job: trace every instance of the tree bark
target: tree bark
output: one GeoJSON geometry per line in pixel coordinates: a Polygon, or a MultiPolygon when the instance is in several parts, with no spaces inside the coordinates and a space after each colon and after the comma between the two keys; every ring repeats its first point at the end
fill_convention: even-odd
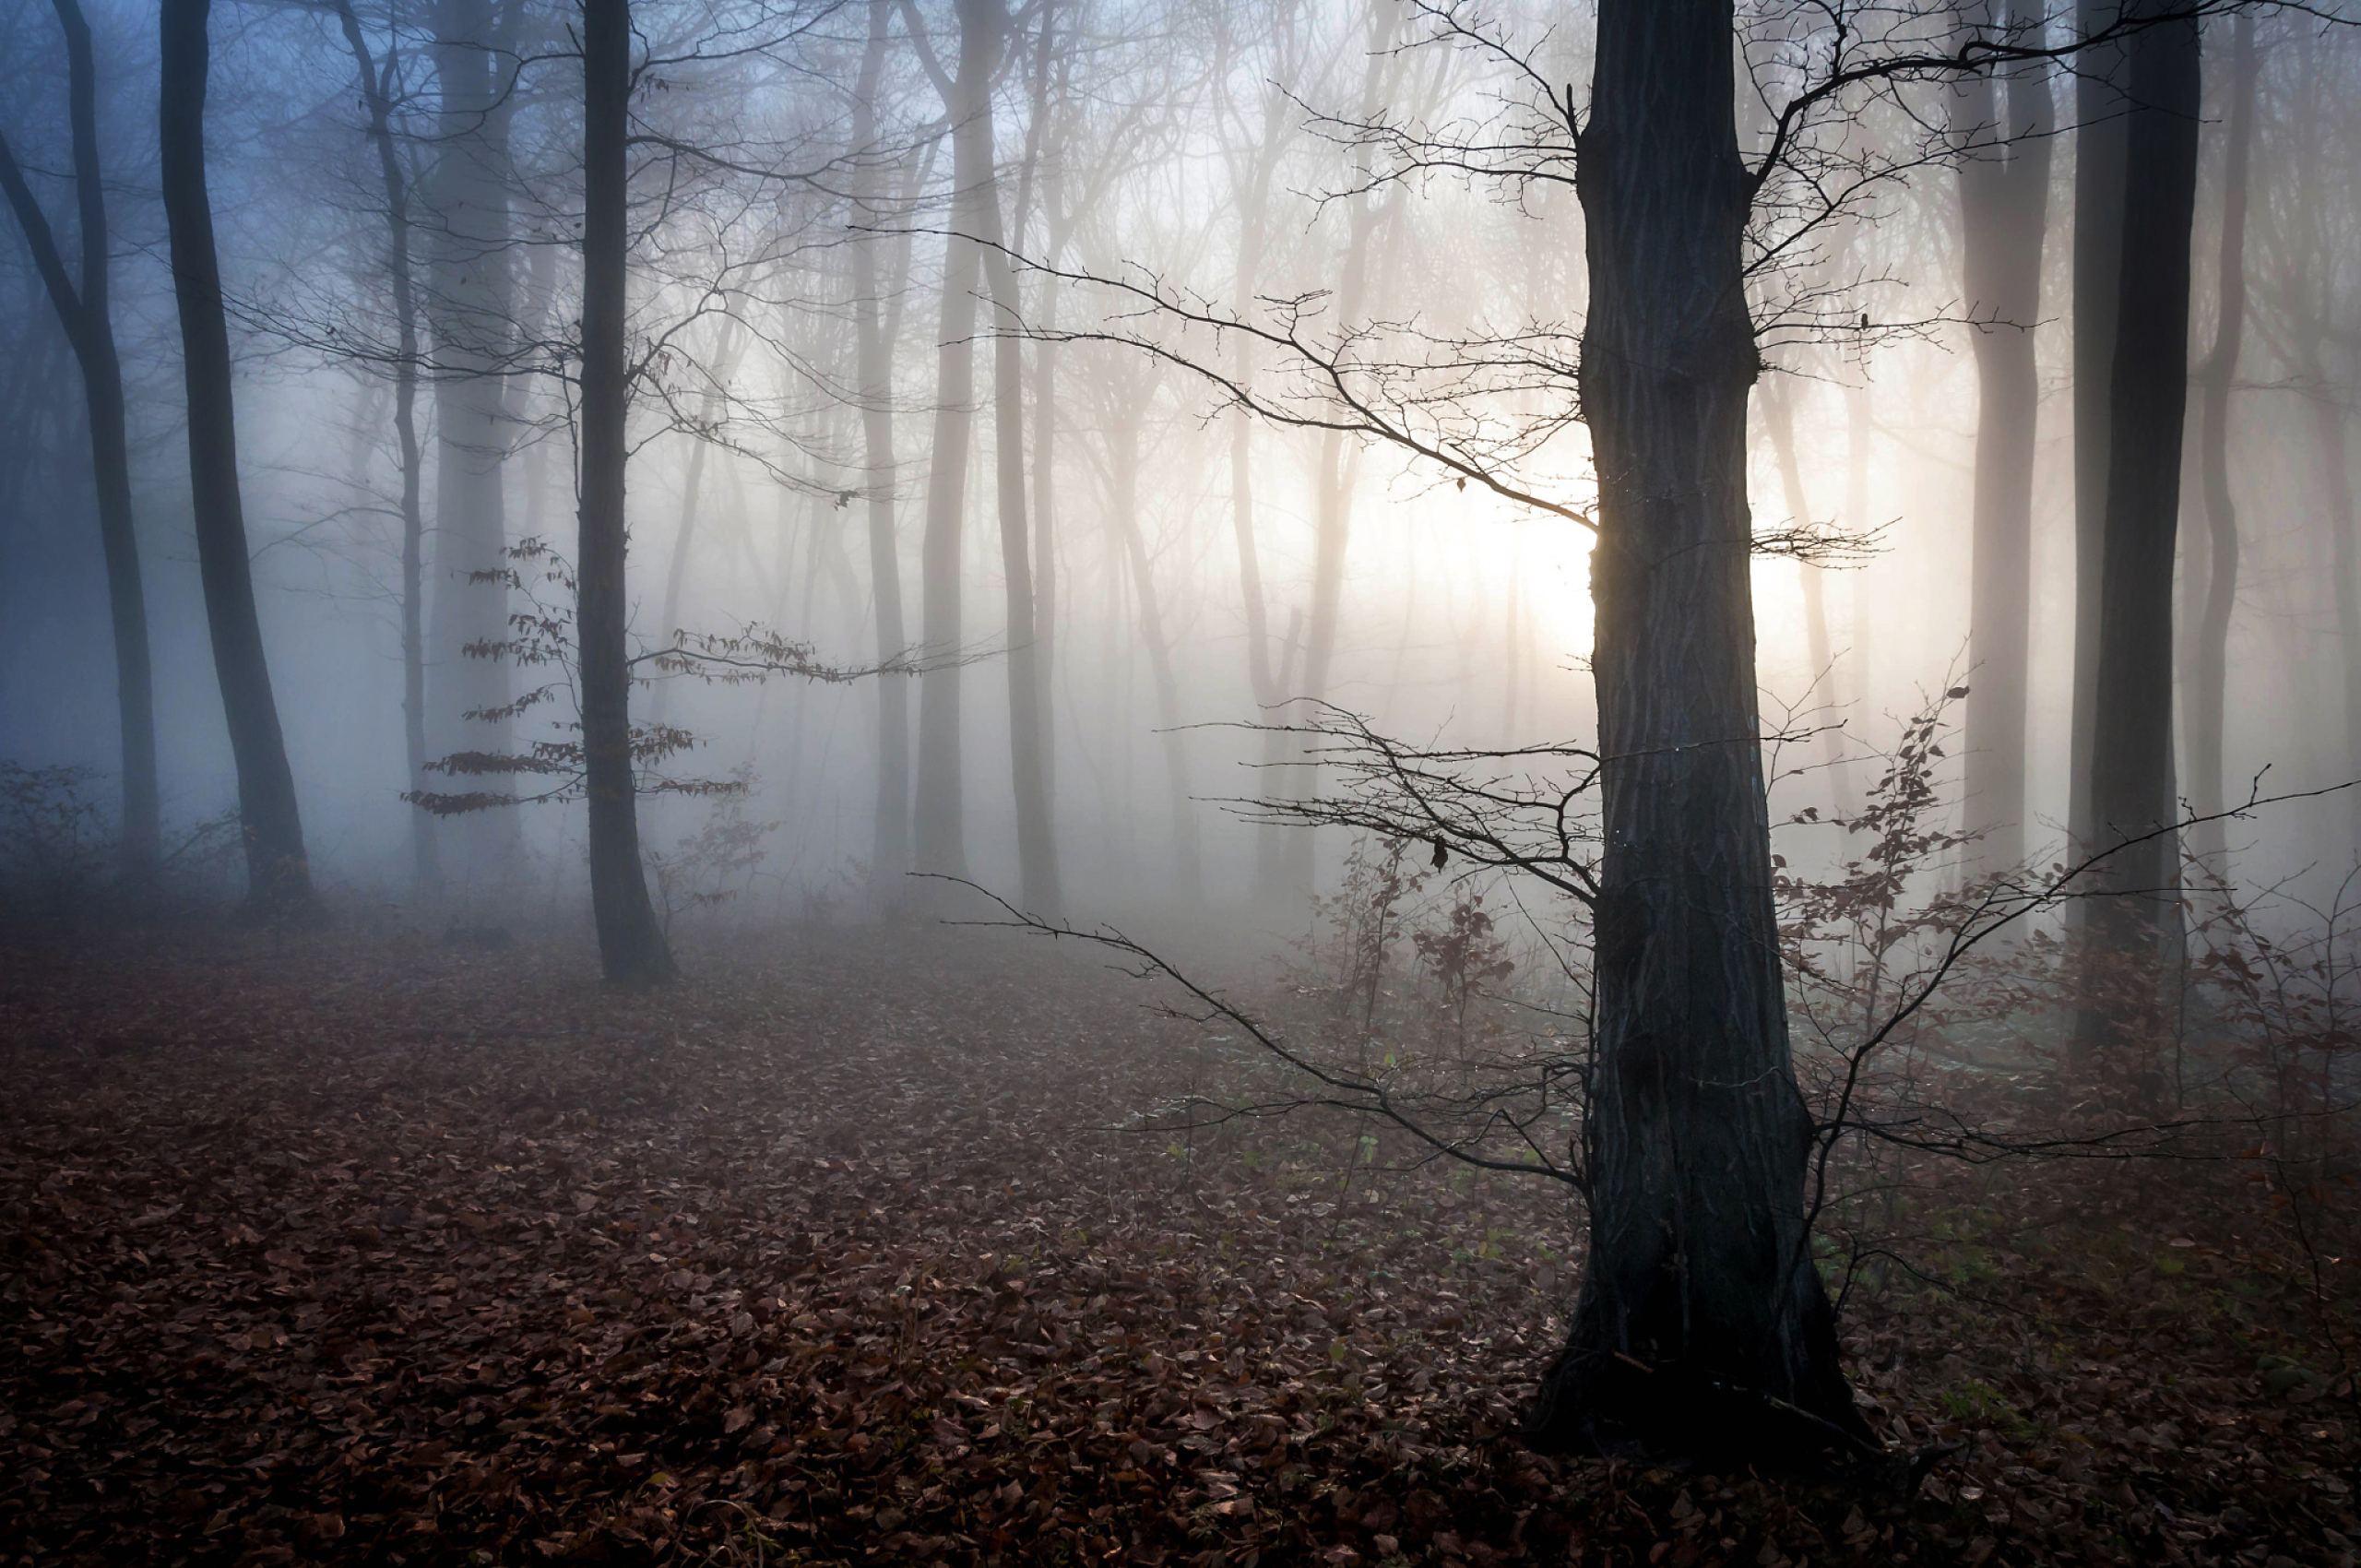
{"type": "Polygon", "coordinates": [[[214,661],[236,768],[252,910],[270,918],[288,914],[314,902],[296,797],[258,622],[238,478],[231,362],[208,188],[203,137],[208,57],[208,0],[163,0],[160,9],[160,173],[184,353],[192,515],[214,661]]]}
{"type": "MultiPolygon", "coordinates": [[[[1963,228],[1964,285],[1978,374],[1979,402],[1973,500],[1969,695],[1965,717],[1965,827],[1979,837],[1965,850],[1968,865],[1995,873],[2021,866],[2025,857],[2033,469],[2039,393],[2035,350],[2049,180],[2053,103],[2047,77],[2039,66],[2011,72],[1997,83],[1989,72],[1963,77],[1953,87],[1952,134],[1964,151],[1957,172],[1963,228]],[[2005,82],[2005,107],[1995,89],[2005,82]]],[[[1955,8],[1964,30],[2019,37],[2037,30],[2042,12],[2023,0],[1970,0],[1955,8]]]]}
{"type": "Polygon", "coordinates": [[[160,825],[151,657],[133,510],[122,371],[112,324],[107,225],[102,172],[97,140],[95,68],[89,27],[76,0],[53,0],[67,48],[69,110],[80,249],[80,283],[70,279],[47,220],[4,138],[0,138],[0,179],[81,372],[117,674],[118,719],[122,768],[122,867],[126,877],[137,883],[154,875],[160,859],[160,825]]]}
{"type": "Polygon", "coordinates": [[[1578,191],[1586,219],[1591,295],[1579,377],[1599,480],[1598,540],[1593,560],[1603,849],[1596,911],[1595,1066],[1588,1119],[1589,1259],[1568,1344],[1546,1377],[1531,1422],[1536,1440],[1560,1446],[1703,1446],[1767,1458],[1835,1428],[1858,1443],[1867,1436],[1840,1369],[1833,1313],[1807,1246],[1803,1182],[1812,1126],[1790,1064],[1758,726],[1746,489],[1747,402],[1758,363],[1739,250],[1752,195],[1735,134],[1731,0],[1601,0],[1590,116],[1581,134],[1578,191]]]}
{"type": "MultiPolygon", "coordinates": [[[[418,366],[417,315],[411,269],[408,184],[394,141],[387,81],[380,75],[350,0],[334,0],[334,6],[361,81],[386,195],[388,232],[387,264],[396,316],[395,421],[400,486],[402,599],[403,712],[409,791],[427,790],[424,689],[422,455],[415,421],[418,366]]],[[[410,816],[413,881],[421,889],[436,889],[442,883],[435,818],[421,805],[414,805],[410,816]]]]}
{"type": "MultiPolygon", "coordinates": [[[[880,664],[889,664],[908,655],[896,514],[896,461],[894,449],[892,343],[884,326],[877,236],[865,225],[856,236],[853,251],[857,362],[864,449],[862,489],[865,500],[872,600],[880,664]]],[[[908,692],[903,678],[888,675],[879,684],[877,773],[871,873],[872,898],[884,909],[899,905],[909,863],[910,803],[908,692]]],[[[892,0],[870,0],[867,41],[855,93],[852,137],[860,170],[856,201],[870,224],[879,220],[884,202],[877,169],[875,102],[887,53],[892,0]]]]}
{"type": "MultiPolygon", "coordinates": [[[[2258,66],[2251,14],[2241,12],[2234,21],[2230,105],[2224,160],[2216,322],[2213,345],[2199,373],[2201,473],[2207,521],[2205,594],[2194,641],[2188,747],[2191,807],[2199,818],[2218,814],[2225,807],[2224,742],[2228,632],[2238,584],[2241,540],[2230,486],[2227,439],[2229,398],[2241,350],[2247,303],[2244,249],[2258,66]]],[[[2192,850],[2208,870],[2226,882],[2229,869],[2224,823],[2201,821],[2192,830],[2192,850]]]]}
{"type": "MultiPolygon", "coordinates": [[[[2178,932],[2178,849],[2168,826],[2176,820],[2173,742],[2173,588],[2189,371],[2189,306],[2201,85],[2199,30],[2194,19],[2173,19],[2140,28],[2130,41],[2118,314],[2108,410],[2109,453],[2091,768],[2092,844],[2114,851],[2097,871],[2090,929],[2097,953],[2143,965],[2178,932]]],[[[2095,1008],[2085,1008],[2077,1039],[2087,1050],[2118,1026],[2095,1008]]],[[[2170,0],[2143,0],[2146,8],[2163,8],[2170,0]]]]}
{"type": "Polygon", "coordinates": [[[629,0],[583,0],[584,127],[583,312],[580,398],[580,494],[576,635],[592,899],[604,974],[610,983],[638,990],[674,979],[672,956],[648,896],[639,844],[629,706],[631,680],[626,644],[626,387],[627,137],[631,86],[629,0]]]}
{"type": "MultiPolygon", "coordinates": [[[[2091,774],[2097,710],[2097,683],[2108,474],[2111,388],[2123,261],[2123,225],[2128,139],[2126,46],[2120,40],[2083,50],[2077,56],[2071,347],[2076,562],[2072,712],[2070,740],[2070,837],[2078,848],[2093,843],[2091,774]]],[[[2078,0],[2078,32],[2092,37],[2114,24],[2122,0],[2078,0]]]]}

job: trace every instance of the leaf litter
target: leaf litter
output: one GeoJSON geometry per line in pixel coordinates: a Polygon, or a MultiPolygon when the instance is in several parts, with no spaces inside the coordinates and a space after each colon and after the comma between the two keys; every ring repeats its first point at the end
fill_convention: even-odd
{"type": "Polygon", "coordinates": [[[2349,1383],[2240,1242],[2142,1218],[2137,1182],[2061,1215],[2034,1182],[1997,1195],[1973,1249],[1953,1230],[1849,1317],[1848,1361],[1873,1423],[1896,1446],[1958,1445],[1909,1502],[1791,1479],[1534,1454],[1516,1441],[1515,1413],[1557,1341],[1580,1268],[1576,1218],[1558,1193],[1445,1167],[1370,1165],[1368,1128],[1311,1117],[1171,1137],[1141,1116],[1205,1066],[1204,1038],[1149,1009],[1131,981],[1035,943],[928,930],[718,935],[691,982],[654,998],[605,994],[572,946],[460,954],[398,932],[151,932],[70,945],[19,936],[1,977],[0,1553],[23,1563],[1110,1562],[1252,1568],[1260,1563],[2239,1562],[2268,1568],[2355,1561],[2349,1383]]]}

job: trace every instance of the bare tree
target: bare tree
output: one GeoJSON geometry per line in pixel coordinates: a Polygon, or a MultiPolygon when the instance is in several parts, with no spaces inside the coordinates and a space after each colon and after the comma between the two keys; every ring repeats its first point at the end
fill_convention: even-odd
{"type": "Polygon", "coordinates": [[[629,701],[632,679],[627,643],[625,483],[628,385],[625,341],[628,232],[627,149],[632,80],[630,0],[583,0],[584,132],[583,304],[580,385],[580,535],[576,614],[584,780],[587,800],[592,897],[603,968],[609,982],[635,989],[668,982],[675,974],[671,954],[648,893],[640,850],[629,701]]]}
{"type": "MultiPolygon", "coordinates": [[[[408,172],[402,168],[392,125],[391,88],[396,60],[390,48],[382,65],[374,58],[350,0],[330,0],[359,75],[384,187],[387,225],[386,262],[396,317],[394,422],[400,486],[403,707],[408,791],[424,790],[427,759],[423,578],[424,520],[421,501],[423,456],[416,422],[420,344],[412,272],[408,172]]],[[[410,821],[413,877],[421,887],[434,888],[442,882],[434,817],[421,805],[413,805],[410,821]]]]}
{"type": "Polygon", "coordinates": [[[160,821],[148,628],[133,512],[124,389],[109,298],[109,232],[97,130],[96,77],[90,30],[77,0],[52,0],[66,45],[72,153],[80,254],[78,284],[68,274],[53,231],[4,136],[0,137],[0,190],[5,190],[82,374],[117,673],[117,700],[122,765],[123,869],[136,880],[153,873],[160,856],[160,821]]]}
{"type": "MultiPolygon", "coordinates": [[[[2178,861],[2174,837],[2157,830],[2178,818],[2173,779],[2173,588],[2189,367],[2189,306],[2201,80],[2199,25],[2192,16],[2142,26],[2130,40],[2122,255],[2108,418],[2109,457],[2091,773],[2091,831],[2101,849],[2136,841],[2137,849],[2110,857],[2090,919],[2099,951],[2129,956],[2178,936],[2178,861]]],[[[2113,1029],[2115,1021],[2090,1008],[2078,1027],[2078,1039],[2092,1047],[2113,1029]]],[[[2128,13],[2161,12],[2169,0],[2147,0],[2128,13]]]]}
{"type": "Polygon", "coordinates": [[[184,357],[192,512],[217,676],[237,772],[251,909],[274,918],[312,903],[314,895],[296,797],[258,620],[240,490],[231,353],[207,180],[204,137],[209,0],[165,0],[161,7],[160,174],[184,357]]]}
{"type": "MultiPolygon", "coordinates": [[[[2207,526],[2203,552],[2189,540],[2187,558],[2203,563],[2203,571],[2187,573],[2205,585],[2195,633],[2188,712],[2191,807],[2199,818],[2218,818],[2224,805],[2224,726],[2229,625],[2238,586],[2240,547],[2237,517],[2231,488],[2227,434],[2230,396],[2240,355],[2247,309],[2245,249],[2258,69],[2253,17],[2243,12],[2234,19],[2228,124],[2223,166],[2214,339],[2196,375],[2200,393],[2200,462],[2207,526]]],[[[2227,876],[2226,849],[2222,824],[2217,819],[2194,831],[2192,851],[2214,874],[2227,876]]]]}
{"type": "MultiPolygon", "coordinates": [[[[1964,803],[1973,857],[1993,869],[2021,864],[2027,844],[2027,715],[2032,569],[2032,487],[2039,390],[2034,332],[2039,318],[2054,113],[2046,64],[2011,71],[1974,73],[1958,77],[1952,88],[1952,132],[1962,145],[1958,169],[1964,255],[1963,279],[1979,386],[1975,478],[1964,803]]],[[[2037,42],[2044,8],[2017,0],[1970,0],[1957,7],[1964,37],[1999,36],[2037,42]]]]}

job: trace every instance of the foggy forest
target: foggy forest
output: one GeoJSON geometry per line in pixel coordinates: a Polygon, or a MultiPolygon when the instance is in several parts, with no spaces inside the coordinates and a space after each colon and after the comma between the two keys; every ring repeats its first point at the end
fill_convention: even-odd
{"type": "Polygon", "coordinates": [[[0,0],[0,1507],[6,1564],[1097,1563],[1196,1568],[2139,1563],[2354,1568],[2361,1543],[2361,7],[2304,0],[0,0]]]}

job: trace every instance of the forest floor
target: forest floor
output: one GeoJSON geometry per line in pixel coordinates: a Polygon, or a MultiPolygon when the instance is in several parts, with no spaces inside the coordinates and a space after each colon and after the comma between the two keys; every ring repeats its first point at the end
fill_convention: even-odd
{"type": "Polygon", "coordinates": [[[29,1562],[1109,1562],[1157,1564],[2071,1562],[2353,1563],[2355,1428],[2319,1345],[2233,1241],[2120,1201],[2069,1224],[2047,1190],[1991,1183],[1927,1264],[1847,1307],[1849,1367],[1875,1425],[1897,1447],[1964,1444],[1907,1503],[1778,1479],[1535,1455],[1515,1439],[1515,1414],[1562,1329],[1575,1218],[1562,1195],[1448,1168],[1370,1172],[1357,1128],[1300,1116],[1204,1143],[1140,1131],[1140,1113],[1218,1063],[1136,982],[1047,944],[991,932],[701,931],[682,946],[691,981],[651,999],[602,993],[583,937],[476,953],[350,921],[297,937],[221,927],[98,937],[11,937],[0,963],[0,1560],[29,1562]]]}

